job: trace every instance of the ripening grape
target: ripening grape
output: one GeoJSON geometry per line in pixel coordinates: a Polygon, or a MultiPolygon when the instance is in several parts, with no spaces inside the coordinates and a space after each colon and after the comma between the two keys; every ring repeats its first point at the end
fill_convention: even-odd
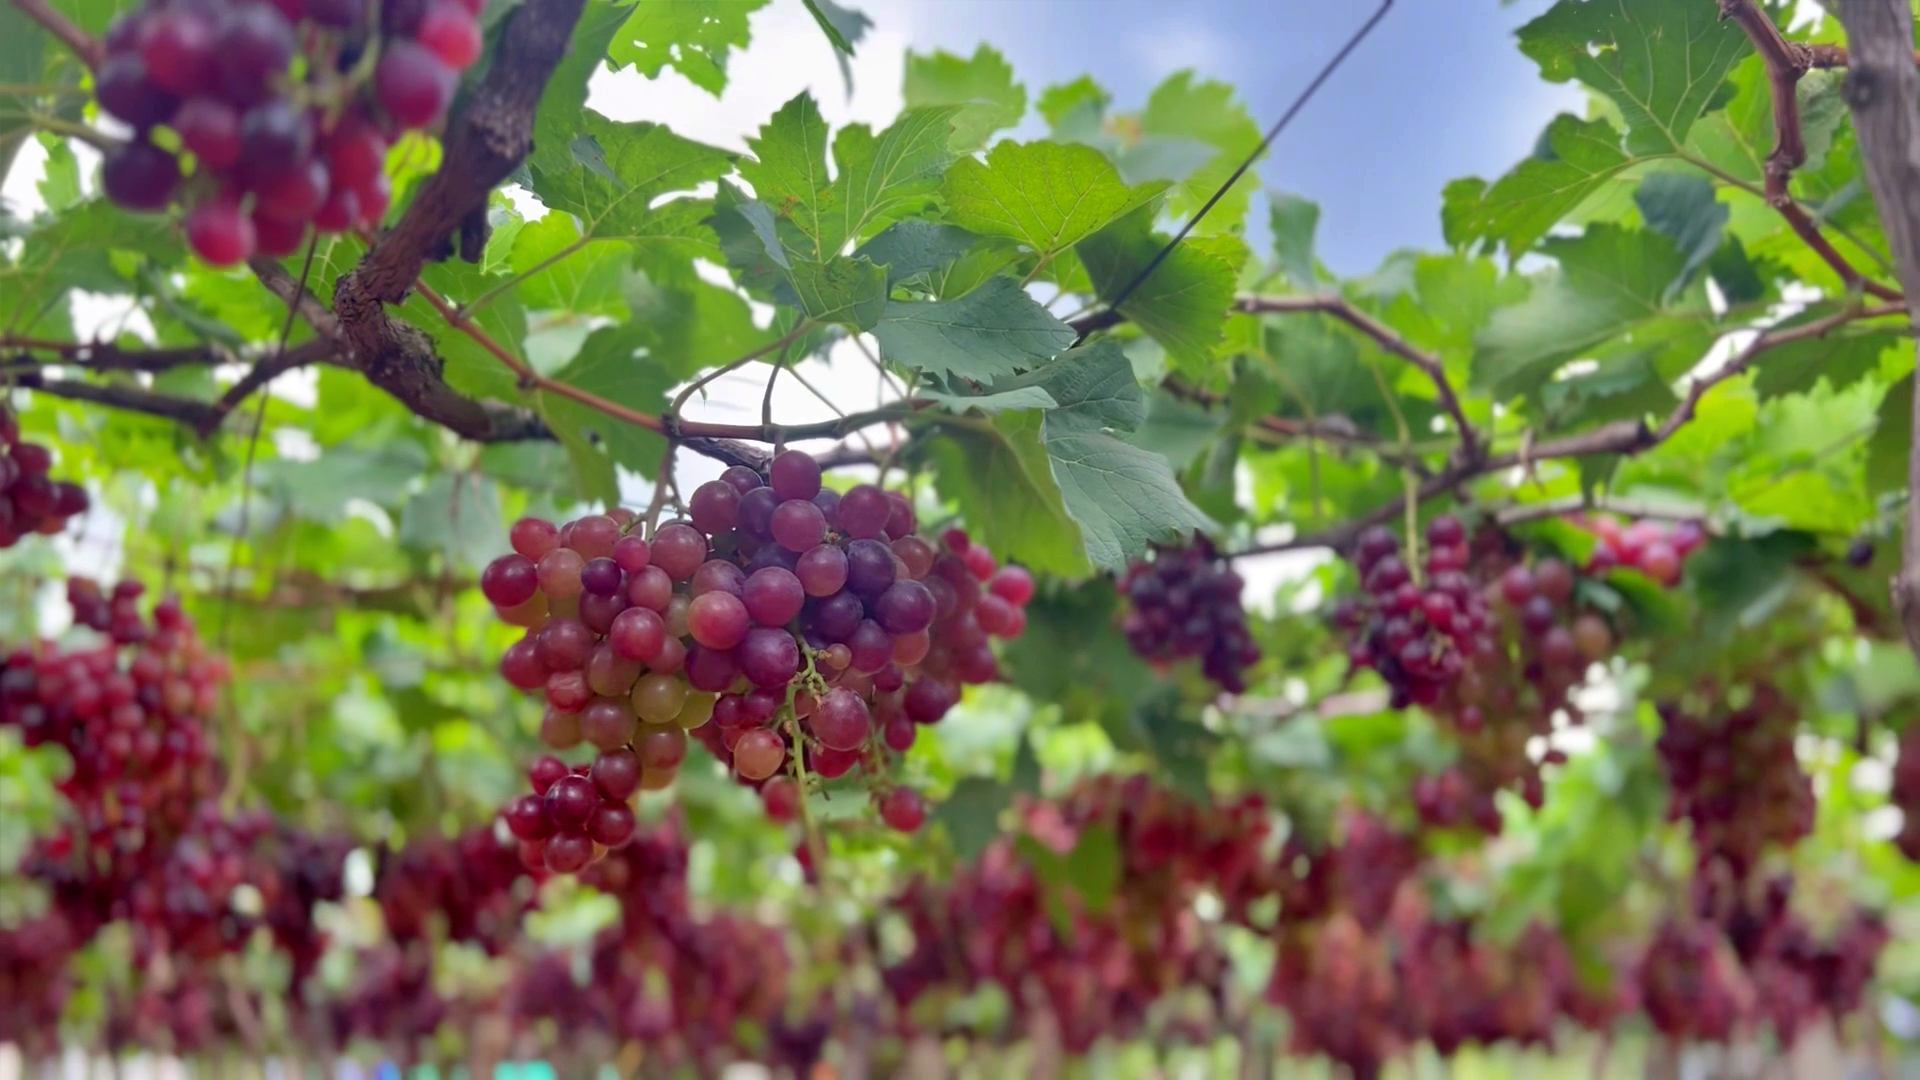
{"type": "MultiPolygon", "coordinates": [[[[540,804],[556,831],[550,837],[523,821],[524,856],[550,871],[578,853],[563,843],[557,865],[552,846],[561,835],[604,841],[624,830],[626,798],[673,783],[693,740],[727,761],[743,783],[766,784],[798,751],[827,779],[855,769],[883,775],[892,757],[914,744],[917,724],[939,722],[959,701],[961,684],[991,681],[999,672],[989,637],[1014,637],[1023,626],[1033,581],[1016,567],[1001,571],[984,547],[968,544],[971,560],[912,534],[913,512],[906,499],[869,487],[846,500],[821,487],[817,464],[790,451],[778,457],[772,486],[750,470],[734,470],[696,489],[689,519],[642,531],[629,511],[590,515],[558,527],[532,518],[516,522],[509,534],[515,551],[486,566],[480,588],[504,619],[529,629],[502,657],[502,673],[514,687],[543,691],[549,705],[540,734],[555,749],[588,744],[600,752],[590,770],[536,778],[535,792],[559,791],[540,804]],[[580,796],[571,775],[584,776],[600,804],[580,796]],[[843,507],[869,536],[851,536],[843,507]],[[987,626],[974,616],[987,602],[987,626]]],[[[770,817],[791,813],[797,793],[775,783],[765,801],[770,817]]],[[[924,815],[924,801],[912,793],[895,796],[897,822],[924,815]]],[[[510,806],[509,819],[531,815],[510,806]]]]}
{"type": "MultiPolygon", "coordinates": [[[[1241,601],[1242,581],[1206,538],[1198,536],[1189,547],[1158,549],[1152,561],[1131,564],[1120,586],[1132,605],[1121,626],[1133,651],[1152,661],[1199,658],[1204,674],[1223,689],[1238,694],[1246,689],[1244,673],[1261,655],[1249,631],[1241,601]]],[[[1000,579],[988,551],[971,543],[959,552],[973,578],[989,582],[989,595],[1018,609],[1011,596],[1032,596],[1031,578],[1017,575],[1000,579]],[[998,593],[991,589],[994,580],[1003,580],[998,593]]],[[[980,625],[989,631],[994,625],[1013,630],[1011,613],[996,607],[980,625]]]]}

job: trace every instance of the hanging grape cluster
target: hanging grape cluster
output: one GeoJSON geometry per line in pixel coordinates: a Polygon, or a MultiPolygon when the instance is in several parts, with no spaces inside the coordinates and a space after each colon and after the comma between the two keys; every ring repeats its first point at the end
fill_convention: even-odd
{"type": "Polygon", "coordinates": [[[1611,516],[1575,517],[1574,522],[1594,533],[1599,541],[1585,571],[1597,577],[1617,567],[1634,568],[1661,585],[1672,586],[1680,582],[1686,560],[1705,544],[1707,534],[1699,523],[1691,521],[1668,522],[1651,519],[1637,520],[1624,524],[1611,516]]]}
{"type": "Polygon", "coordinates": [[[310,228],[334,234],[379,224],[392,197],[384,166],[388,143],[399,129],[431,127],[445,113],[459,76],[482,52],[478,0],[402,0],[377,5],[362,0],[153,0],[116,21],[105,37],[106,58],[96,74],[95,91],[101,110],[133,128],[133,138],[107,152],[102,182],[109,199],[129,210],[158,212],[182,195],[190,205],[184,224],[189,245],[205,262],[226,267],[258,253],[279,257],[298,250],[310,228]]]}
{"type": "Polygon", "coordinates": [[[937,543],[915,534],[915,514],[905,497],[863,484],[842,494],[822,487],[819,465],[803,452],[787,451],[771,460],[768,478],[739,465],[691,493],[688,520],[668,522],[643,539],[630,511],[584,517],[563,526],[525,518],[510,531],[514,551],[486,567],[480,587],[504,620],[527,631],[502,657],[501,672],[513,686],[545,694],[541,737],[557,751],[589,743],[598,756],[575,766],[545,757],[530,769],[531,791],[507,807],[506,819],[530,864],[572,873],[633,834],[632,795],[671,784],[688,752],[688,731],[745,782],[759,786],[769,816],[784,821],[798,813],[802,794],[794,777],[797,752],[809,773],[832,780],[859,766],[869,777],[881,818],[899,831],[915,831],[927,814],[921,795],[886,778],[886,760],[911,746],[918,726],[938,722],[959,701],[961,685],[991,682],[999,673],[990,639],[1019,636],[1034,583],[1021,567],[999,567],[989,550],[952,528],[937,543]]]}
{"type": "Polygon", "coordinates": [[[34,534],[52,535],[64,531],[70,519],[87,511],[90,497],[80,485],[51,479],[52,455],[46,446],[22,439],[16,417],[4,404],[0,404],[0,549],[12,547],[24,537],[34,534]]]}
{"type": "Polygon", "coordinates": [[[1242,602],[1243,580],[1206,537],[1198,536],[1186,547],[1158,547],[1150,560],[1132,562],[1121,581],[1121,589],[1131,604],[1121,626],[1132,650],[1143,658],[1162,664],[1185,659],[1200,659],[1203,674],[1226,692],[1241,693],[1246,690],[1245,670],[1258,662],[1261,653],[1250,632],[1242,602]]]}
{"type": "Polygon", "coordinates": [[[58,786],[63,810],[56,829],[33,839],[18,865],[20,879],[37,883],[47,894],[48,910],[18,931],[0,932],[0,1038],[34,1044],[58,1031],[56,1010],[65,985],[55,972],[111,922],[128,925],[134,963],[150,974],[134,992],[107,1001],[104,1040],[109,1047],[168,1047],[187,1054],[240,1034],[231,1004],[254,991],[225,985],[220,959],[240,951],[260,931],[287,957],[289,986],[296,991],[314,974],[327,938],[313,918],[316,904],[341,900],[347,841],[305,832],[258,810],[224,811],[215,799],[224,776],[213,754],[211,728],[229,672],[226,660],[208,649],[176,600],[165,598],[143,615],[139,583],[122,582],[109,589],[77,576],[66,583],[67,597],[81,641],[72,645],[44,641],[0,656],[0,727],[14,728],[28,745],[59,747],[71,762],[58,786]],[[17,1029],[37,1021],[46,1027],[37,1033],[17,1029]]]}
{"type": "Polygon", "coordinates": [[[1352,557],[1363,584],[1364,594],[1337,602],[1330,618],[1348,636],[1350,662],[1381,674],[1397,707],[1420,704],[1450,727],[1462,750],[1457,764],[1416,781],[1413,801],[1424,823],[1437,827],[1469,827],[1491,833],[1501,828],[1495,792],[1510,789],[1537,807],[1544,796],[1540,765],[1561,760],[1557,750],[1536,758],[1530,743],[1551,733],[1556,712],[1577,723],[1583,717],[1569,695],[1590,665],[1614,651],[1615,633],[1606,617],[1579,604],[1579,578],[1563,559],[1531,556],[1514,538],[1496,528],[1483,528],[1470,537],[1459,520],[1446,514],[1428,524],[1424,580],[1414,581],[1392,530],[1375,526],[1358,535],[1352,557]]]}
{"type": "Polygon", "coordinates": [[[1799,764],[1794,750],[1799,718],[1791,700],[1770,683],[1754,684],[1746,704],[1726,710],[1724,693],[1716,687],[1703,688],[1698,704],[1680,700],[1659,703],[1664,728],[1655,746],[1670,787],[1669,819],[1689,823],[1700,872],[1721,872],[1713,864],[1722,863],[1735,880],[1746,880],[1769,849],[1790,847],[1812,831],[1816,806],[1811,779],[1799,764]]]}

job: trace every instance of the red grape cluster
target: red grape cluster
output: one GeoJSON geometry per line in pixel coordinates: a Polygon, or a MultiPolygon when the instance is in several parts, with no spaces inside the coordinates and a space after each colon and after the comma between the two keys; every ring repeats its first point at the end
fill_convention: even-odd
{"type": "Polygon", "coordinates": [[[531,904],[533,894],[516,848],[500,839],[490,825],[471,828],[453,840],[430,836],[417,839],[397,851],[385,852],[376,870],[374,896],[382,911],[389,935],[400,944],[429,941],[436,925],[447,940],[477,944],[494,953],[508,948],[520,932],[522,916],[531,904]]]}
{"type": "Polygon", "coordinates": [[[1672,522],[1644,519],[1624,525],[1614,518],[1601,516],[1572,519],[1595,534],[1600,541],[1588,564],[1586,572],[1597,577],[1619,566],[1635,569],[1661,585],[1674,586],[1680,581],[1687,558],[1704,545],[1707,535],[1700,523],[1690,521],[1672,522]]]}
{"type": "Polygon", "coordinates": [[[87,511],[90,500],[84,488],[72,483],[49,479],[53,456],[46,446],[23,440],[14,414],[0,403],[0,550],[11,547],[30,534],[52,535],[63,531],[71,518],[87,511]]]}
{"type": "Polygon", "coordinates": [[[1554,557],[1531,558],[1511,537],[1496,529],[1482,529],[1470,538],[1455,517],[1441,516],[1429,524],[1425,585],[1411,581],[1391,530],[1370,528],[1358,536],[1354,555],[1367,595],[1342,601],[1332,610],[1333,625],[1349,634],[1349,656],[1356,667],[1373,667],[1387,682],[1395,705],[1421,704],[1451,728],[1461,747],[1461,760],[1451,768],[1417,781],[1413,801],[1424,823],[1436,827],[1468,827],[1498,833],[1500,822],[1494,793],[1512,789],[1536,807],[1545,795],[1539,765],[1560,760],[1557,750],[1536,761],[1529,747],[1534,738],[1550,734],[1557,711],[1577,722],[1582,717],[1568,695],[1591,663],[1608,657],[1616,644],[1610,623],[1598,613],[1580,610],[1576,600],[1578,579],[1567,563],[1554,557]]]}
{"type": "Polygon", "coordinates": [[[1178,548],[1157,548],[1151,560],[1131,563],[1120,584],[1131,605],[1121,627],[1134,653],[1158,664],[1198,657],[1204,675],[1228,693],[1243,693],[1246,688],[1245,673],[1262,655],[1250,632],[1242,602],[1243,580],[1206,537],[1197,535],[1191,544],[1178,548]]]}
{"type": "Polygon", "coordinates": [[[1677,917],[1662,922],[1635,972],[1640,1004],[1655,1027],[1670,1038],[1703,1042],[1726,1042],[1752,1007],[1752,989],[1716,926],[1708,922],[1677,917]]]}
{"type": "Polygon", "coordinates": [[[1664,728],[1655,745],[1670,787],[1669,820],[1687,821],[1693,834],[1697,866],[1710,872],[1718,862],[1737,881],[1747,879],[1769,847],[1790,847],[1812,830],[1816,805],[1810,777],[1799,765],[1795,752],[1798,718],[1792,702],[1768,682],[1753,685],[1747,704],[1729,709],[1720,691],[1709,687],[1701,695],[1724,712],[1717,716],[1682,701],[1662,702],[1658,708],[1664,728]]]}
{"type": "Polygon", "coordinates": [[[759,785],[768,815],[784,821],[798,813],[802,792],[792,776],[795,734],[810,772],[832,780],[858,765],[873,778],[881,818],[902,832],[917,829],[927,813],[918,792],[883,780],[888,757],[910,747],[918,725],[938,722],[959,700],[961,684],[990,682],[999,672],[989,640],[1020,635],[1034,584],[1025,569],[998,566],[990,552],[954,528],[937,544],[916,534],[915,512],[904,497],[864,484],[842,494],[822,487],[819,465],[805,453],[788,450],[771,460],[768,478],[739,465],[691,493],[688,520],[665,523],[643,539],[629,510],[584,517],[561,526],[524,518],[510,531],[514,551],[487,566],[480,587],[504,620],[527,631],[502,657],[501,673],[514,686],[546,696],[541,738],[558,751],[590,743],[598,757],[579,767],[544,758],[530,770],[534,790],[510,805],[505,815],[530,864],[573,873],[633,833],[632,794],[670,785],[687,754],[689,731],[744,782],[759,785]]]}
{"type": "MultiPolygon", "coordinates": [[[[522,969],[510,990],[510,1003],[519,1024],[551,1019],[574,1031],[596,1031],[645,1044],[658,1060],[694,1064],[725,1048],[747,1049],[741,1043],[742,1026],[765,1028],[780,1021],[789,1006],[789,954],[783,934],[776,928],[737,912],[695,913],[686,878],[687,836],[677,816],[637,832],[632,841],[593,866],[584,879],[620,903],[621,920],[594,938],[584,979],[577,977],[571,955],[547,955],[522,969]]],[[[763,1061],[773,1060],[764,1047],[753,1055],[763,1061]]]]}
{"type": "Polygon", "coordinates": [[[191,826],[198,803],[216,790],[220,772],[212,757],[208,726],[228,674],[227,663],[203,645],[178,603],[168,598],[155,606],[150,623],[137,617],[138,585],[121,584],[103,612],[97,609],[98,588],[85,581],[69,589],[76,598],[75,614],[112,631],[107,641],[70,650],[49,641],[0,656],[0,725],[17,727],[28,745],[59,745],[73,763],[58,789],[73,811],[67,827],[37,842],[29,860],[36,875],[54,886],[84,936],[115,916],[132,883],[158,868],[180,834],[191,826]]]}
{"type": "Polygon", "coordinates": [[[1395,707],[1438,704],[1468,667],[1470,659],[1496,652],[1494,616],[1466,573],[1470,554],[1465,529],[1457,518],[1443,515],[1429,524],[1425,583],[1417,581],[1401,555],[1399,538],[1384,525],[1368,528],[1357,537],[1352,556],[1366,595],[1344,602],[1334,613],[1334,624],[1352,635],[1349,656],[1355,667],[1374,668],[1388,684],[1395,707]]]}
{"type": "Polygon", "coordinates": [[[1920,863],[1920,721],[1909,721],[1900,733],[1890,789],[1890,802],[1903,812],[1902,828],[1895,838],[1896,847],[1910,860],[1920,863]]]}
{"type": "Polygon", "coordinates": [[[1002,837],[945,884],[917,880],[890,903],[914,933],[911,951],[882,968],[882,978],[905,1023],[916,1000],[945,991],[995,982],[1019,999],[1031,988],[1051,1012],[1066,1048],[1080,1054],[1103,1036],[1129,1038],[1143,1030],[1152,1004],[1187,988],[1220,995],[1229,969],[1220,945],[1193,912],[1194,900],[1203,889],[1220,898],[1230,919],[1244,920],[1256,900],[1273,892],[1269,814],[1257,798],[1211,806],[1195,804],[1139,776],[1095,778],[1058,801],[1034,802],[1023,808],[1024,830],[1030,841],[1059,856],[1071,851],[1090,830],[1111,829],[1122,862],[1113,898],[1101,909],[1067,899],[1067,926],[1056,920],[1047,880],[1023,854],[1014,837],[1002,837]]]}
{"type": "Polygon", "coordinates": [[[134,211],[162,211],[185,185],[193,205],[184,222],[189,244],[204,261],[221,266],[239,263],[257,252],[278,257],[297,251],[310,227],[327,233],[378,225],[392,196],[383,163],[394,130],[429,127],[440,119],[451,99],[460,72],[474,62],[482,50],[479,0],[404,0],[374,5],[365,0],[150,0],[146,7],[118,18],[105,37],[106,58],[96,74],[95,93],[101,110],[133,128],[133,138],[109,152],[103,166],[103,189],[116,204],[134,211]],[[377,9],[382,25],[370,25],[377,9]]]}
{"type": "Polygon", "coordinates": [[[1808,922],[1792,910],[1794,878],[1785,873],[1761,882],[1735,879],[1723,863],[1696,871],[1693,883],[1693,925],[1721,934],[1754,991],[1754,1012],[1741,1021],[1769,1021],[1782,1041],[1791,1044],[1810,1022],[1824,1015],[1838,1020],[1859,1010],[1880,953],[1890,938],[1884,918],[1857,906],[1836,922],[1826,943],[1818,940],[1808,922]]]}
{"type": "Polygon", "coordinates": [[[26,920],[13,927],[0,927],[0,1042],[20,1047],[29,1060],[52,1058],[61,1048],[60,1021],[73,984],[68,969],[73,953],[82,943],[58,909],[26,920]]]}

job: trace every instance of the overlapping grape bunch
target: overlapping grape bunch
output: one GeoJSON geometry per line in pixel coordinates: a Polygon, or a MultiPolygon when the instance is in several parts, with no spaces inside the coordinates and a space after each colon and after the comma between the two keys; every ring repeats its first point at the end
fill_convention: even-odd
{"type": "Polygon", "coordinates": [[[1601,575],[1617,567],[1634,568],[1661,585],[1673,586],[1680,581],[1686,560],[1706,543],[1707,533],[1697,521],[1666,522],[1653,519],[1640,519],[1624,524],[1608,516],[1574,517],[1574,522],[1594,533],[1599,541],[1586,568],[1588,574],[1601,575]]]}
{"type": "Polygon", "coordinates": [[[631,511],[591,515],[561,526],[524,518],[510,531],[515,553],[493,561],[481,576],[482,590],[507,622],[528,630],[502,657],[501,672],[512,685],[546,696],[541,738],[558,751],[589,743],[598,756],[576,766],[545,756],[529,768],[533,791],[507,807],[506,818],[529,864],[572,873],[633,834],[633,793],[670,785],[687,754],[689,732],[745,782],[759,786],[769,816],[789,820],[801,807],[793,754],[801,753],[807,772],[829,780],[861,767],[886,824],[903,831],[918,829],[927,812],[920,794],[887,778],[887,761],[912,745],[917,725],[937,722],[958,702],[962,685],[991,681],[999,672],[989,639],[1019,636],[1034,584],[1023,568],[998,566],[990,551],[952,528],[937,543],[915,534],[915,513],[905,497],[863,484],[842,494],[822,487],[819,465],[802,451],[776,455],[766,477],[739,465],[691,493],[687,520],[668,522],[643,539],[631,511]]]}
{"type": "Polygon", "coordinates": [[[178,602],[168,598],[154,606],[150,622],[139,615],[140,585],[124,581],[107,596],[91,581],[70,578],[68,592],[77,623],[106,635],[93,643],[67,649],[52,641],[14,650],[0,659],[0,725],[16,727],[28,745],[59,745],[73,763],[57,788],[72,810],[62,831],[38,839],[28,855],[28,870],[50,884],[83,938],[100,924],[121,914],[131,883],[161,865],[176,838],[192,826],[199,801],[218,790],[219,770],[213,758],[208,725],[229,672],[226,661],[203,645],[178,602]]]}
{"type": "Polygon", "coordinates": [[[441,119],[461,71],[481,53],[480,0],[257,0],[150,0],[146,6],[120,17],[105,36],[106,58],[96,73],[95,92],[102,111],[133,128],[132,137],[106,154],[102,182],[109,199],[132,211],[162,211],[184,192],[188,243],[203,260],[224,267],[259,253],[280,257],[298,250],[310,227],[326,233],[378,225],[392,196],[383,165],[390,138],[399,129],[428,127],[441,119]]]}
{"type": "Polygon", "coordinates": [[[1705,686],[1695,702],[1680,700],[1661,702],[1658,707],[1664,728],[1655,745],[1670,788],[1669,819],[1688,822],[1693,838],[1699,872],[1728,873],[1736,880],[1746,880],[1769,849],[1790,847],[1813,830],[1815,799],[1810,776],[1798,765],[1795,748],[1799,717],[1790,698],[1768,682],[1752,685],[1746,703],[1730,708],[1723,689],[1705,686]]]}
{"type": "Polygon", "coordinates": [[[35,533],[50,535],[63,531],[72,517],[84,513],[90,505],[85,489],[73,483],[51,479],[52,453],[43,445],[22,439],[16,417],[4,404],[0,404],[0,549],[12,547],[24,537],[35,533]]]}
{"type": "Polygon", "coordinates": [[[1401,556],[1398,538],[1386,527],[1369,528],[1357,536],[1352,558],[1362,578],[1364,594],[1339,602],[1331,613],[1334,625],[1349,634],[1349,657],[1355,668],[1372,668],[1387,682],[1393,706],[1421,705],[1448,724],[1462,745],[1460,763],[1416,782],[1415,805],[1426,824],[1442,827],[1470,826],[1491,833],[1501,828],[1493,793],[1508,788],[1537,806],[1544,795],[1539,764],[1561,759],[1557,750],[1536,761],[1528,746],[1533,738],[1550,734],[1556,711],[1578,722],[1581,713],[1568,694],[1583,678],[1587,665],[1612,653],[1615,638],[1608,620],[1576,603],[1577,576],[1561,558],[1530,557],[1513,538],[1497,529],[1483,529],[1470,538],[1459,519],[1445,514],[1429,523],[1424,577],[1417,581],[1401,556]]]}
{"type": "Polygon", "coordinates": [[[1132,562],[1121,581],[1121,589],[1132,605],[1123,619],[1122,630],[1134,652],[1156,664],[1198,658],[1204,675],[1225,691],[1238,694],[1246,690],[1245,670],[1258,662],[1261,653],[1250,632],[1242,602],[1243,580],[1206,537],[1198,536],[1186,547],[1158,547],[1150,560],[1132,562]]]}

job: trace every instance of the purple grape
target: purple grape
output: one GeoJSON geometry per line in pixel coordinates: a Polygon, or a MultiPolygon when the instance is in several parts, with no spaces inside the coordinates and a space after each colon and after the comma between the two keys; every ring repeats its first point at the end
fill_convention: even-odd
{"type": "Polygon", "coordinates": [[[909,580],[897,580],[879,595],[873,603],[872,614],[881,627],[891,634],[900,635],[912,633],[925,629],[932,623],[935,605],[933,594],[920,582],[909,580]]]}
{"type": "Polygon", "coordinates": [[[775,688],[786,685],[800,668],[800,658],[797,643],[791,634],[782,629],[770,627],[758,627],[750,631],[736,651],[736,658],[741,672],[758,687],[775,688]]]}
{"type": "Polygon", "coordinates": [[[823,512],[811,502],[797,499],[791,499],[779,504],[771,516],[770,525],[772,536],[782,547],[795,552],[804,552],[820,544],[827,534],[827,523],[823,512]]]}
{"type": "Polygon", "coordinates": [[[846,554],[848,565],[848,588],[862,595],[876,595],[894,583],[896,576],[895,558],[887,544],[876,539],[856,539],[847,545],[846,554]]]}
{"type": "Polygon", "coordinates": [[[769,484],[782,500],[810,500],[821,490],[821,468],[812,456],[797,450],[787,450],[773,457],[769,467],[769,484]]]}
{"type": "Polygon", "coordinates": [[[851,489],[843,496],[837,508],[839,529],[848,536],[860,539],[874,539],[883,535],[893,508],[885,492],[876,486],[864,484],[851,489]]]}
{"type": "Polygon", "coordinates": [[[840,592],[846,585],[849,569],[847,554],[835,545],[820,545],[801,554],[794,570],[807,595],[814,597],[828,597],[840,592]]]}
{"type": "Polygon", "coordinates": [[[755,571],[746,579],[741,595],[750,616],[754,622],[764,627],[783,627],[798,615],[806,600],[806,593],[798,576],[793,572],[780,567],[766,567],[755,571]]]}

